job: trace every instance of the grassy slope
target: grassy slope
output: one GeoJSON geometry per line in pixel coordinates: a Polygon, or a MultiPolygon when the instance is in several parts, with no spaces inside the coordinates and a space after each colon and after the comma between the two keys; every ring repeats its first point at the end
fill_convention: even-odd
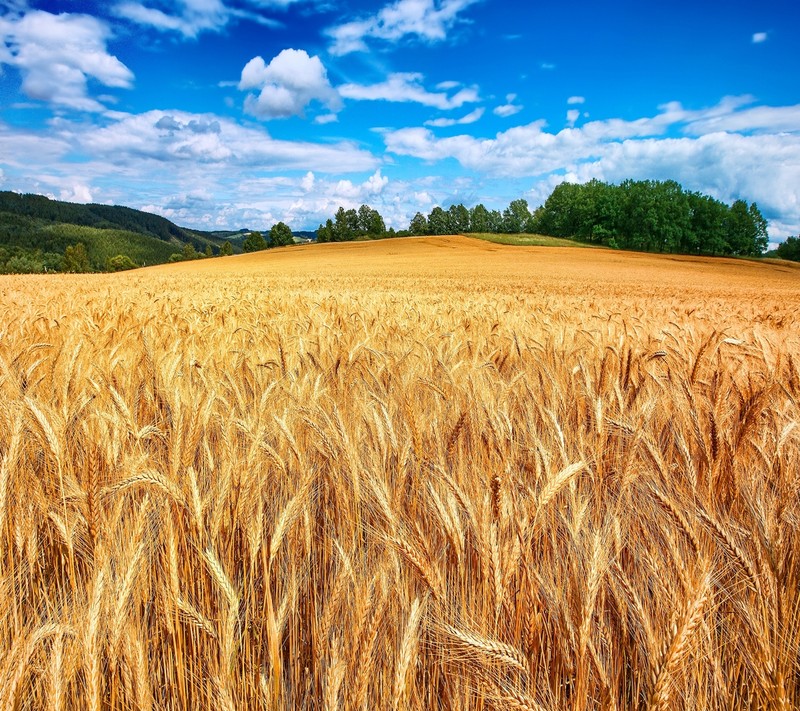
{"type": "Polygon", "coordinates": [[[472,233],[466,236],[481,239],[495,243],[500,244],[519,246],[548,246],[602,248],[598,245],[593,245],[583,242],[537,234],[510,234],[488,233],[472,233]]]}

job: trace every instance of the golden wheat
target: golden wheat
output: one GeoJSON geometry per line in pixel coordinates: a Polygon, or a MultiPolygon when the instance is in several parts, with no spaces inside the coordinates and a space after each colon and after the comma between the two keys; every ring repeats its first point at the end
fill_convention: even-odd
{"type": "Polygon", "coordinates": [[[0,278],[0,708],[103,711],[210,709],[404,709],[784,709],[800,707],[800,400],[800,269],[761,263],[563,249],[513,248],[452,237],[281,250],[114,275],[0,278]]]}

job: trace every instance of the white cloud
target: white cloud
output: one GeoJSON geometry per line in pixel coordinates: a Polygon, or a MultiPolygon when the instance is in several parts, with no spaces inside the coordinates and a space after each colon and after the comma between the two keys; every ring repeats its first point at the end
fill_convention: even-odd
{"type": "Polygon", "coordinates": [[[764,32],[757,32],[752,35],[752,42],[758,44],[756,43],[761,43],[765,42],[768,38],[768,33],[764,32]]]}
{"type": "Polygon", "coordinates": [[[359,100],[380,100],[392,102],[413,102],[443,110],[458,108],[468,103],[475,103],[481,100],[476,87],[466,87],[449,96],[444,92],[429,92],[422,84],[424,77],[418,73],[393,73],[383,82],[371,85],[347,84],[338,87],[339,94],[344,98],[359,100]]]}
{"type": "Polygon", "coordinates": [[[89,96],[88,81],[93,80],[111,88],[130,88],[134,78],[132,72],[114,56],[108,53],[106,45],[110,32],[106,25],[93,17],[65,13],[57,15],[42,11],[31,11],[16,19],[0,18],[0,62],[17,67],[22,75],[22,91],[30,98],[77,110],[94,112],[103,111],[104,105],[89,96]]]}
{"type": "Polygon", "coordinates": [[[716,113],[700,114],[686,126],[686,133],[700,135],[717,131],[736,132],[794,132],[800,130],[800,104],[792,106],[773,107],[769,106],[758,106],[731,113],[720,114],[716,113]]]}
{"type": "Polygon", "coordinates": [[[94,200],[92,191],[90,187],[84,184],[75,184],[70,187],[61,191],[59,197],[59,199],[64,201],[84,204],[93,202],[94,200]]]}
{"type": "Polygon", "coordinates": [[[574,127],[577,120],[580,116],[580,111],[576,109],[569,109],[566,115],[567,123],[570,127],[574,127]]]}
{"type": "Polygon", "coordinates": [[[493,110],[494,114],[503,118],[512,116],[520,112],[524,107],[513,102],[517,99],[517,94],[508,94],[506,97],[506,104],[498,106],[493,110]]]}
{"type": "Polygon", "coordinates": [[[800,229],[800,107],[743,107],[751,98],[727,98],[714,107],[692,112],[675,103],[665,104],[658,115],[628,121],[617,119],[590,122],[556,132],[547,132],[543,121],[515,127],[488,139],[467,135],[438,138],[426,128],[409,128],[386,133],[384,139],[389,152],[433,162],[451,158],[482,175],[530,177],[537,183],[568,178],[580,181],[596,178],[613,181],[635,178],[676,179],[689,189],[703,191],[728,202],[739,197],[757,202],[769,218],[800,229]]]}
{"type": "Polygon", "coordinates": [[[176,32],[188,38],[195,38],[203,31],[220,32],[234,19],[245,19],[273,27],[280,26],[280,22],[261,14],[264,9],[284,9],[295,0],[276,0],[272,2],[264,2],[260,0],[250,0],[251,9],[244,7],[230,7],[220,0],[182,0],[167,6],[173,12],[168,12],[134,0],[125,0],[115,5],[114,10],[118,16],[139,24],[165,32],[176,32]]]}
{"type": "Polygon", "coordinates": [[[327,114],[322,114],[315,117],[314,122],[315,124],[322,125],[338,122],[338,115],[333,113],[327,114]]]}
{"type": "Polygon", "coordinates": [[[252,59],[243,68],[238,88],[243,91],[260,90],[258,94],[249,94],[245,101],[245,109],[251,114],[263,119],[284,118],[296,115],[303,115],[305,109],[312,101],[318,101],[334,112],[341,107],[340,97],[329,82],[326,70],[318,56],[309,56],[305,50],[284,49],[266,65],[260,55],[252,59]]]}
{"type": "Polygon", "coordinates": [[[301,186],[304,192],[308,193],[312,191],[314,187],[316,178],[313,172],[309,171],[301,180],[301,186]]]}
{"type": "Polygon", "coordinates": [[[442,118],[426,121],[425,125],[436,127],[449,127],[457,125],[467,125],[475,123],[480,120],[485,112],[484,107],[480,107],[459,119],[442,118]]]}
{"type": "Polygon", "coordinates": [[[585,97],[581,96],[570,96],[567,100],[567,105],[577,105],[585,103],[585,97]]]}
{"type": "Polygon", "coordinates": [[[374,16],[345,23],[329,29],[328,34],[334,40],[330,50],[333,55],[344,55],[352,52],[367,51],[366,38],[372,38],[395,42],[410,35],[427,42],[443,41],[459,20],[459,13],[480,0],[399,0],[384,7],[374,16]]]}
{"type": "Polygon", "coordinates": [[[12,189],[78,200],[93,200],[146,208],[187,226],[215,228],[269,227],[280,219],[298,229],[313,227],[334,213],[342,199],[335,194],[340,176],[357,176],[352,181],[351,201],[382,204],[390,182],[380,171],[381,163],[375,156],[350,142],[316,143],[273,139],[263,128],[242,125],[228,118],[177,111],[151,111],[137,115],[118,113],[111,117],[106,114],[90,122],[55,118],[46,132],[0,124],[0,164],[12,189]]]}
{"type": "Polygon", "coordinates": [[[540,62],[540,69],[547,71],[555,70],[557,66],[553,63],[546,62],[542,62],[541,64],[540,62]]]}

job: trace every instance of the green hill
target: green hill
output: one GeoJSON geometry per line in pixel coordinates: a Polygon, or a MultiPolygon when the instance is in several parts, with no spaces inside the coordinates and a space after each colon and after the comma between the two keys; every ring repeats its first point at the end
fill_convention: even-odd
{"type": "Polygon", "coordinates": [[[54,200],[38,195],[0,192],[0,272],[24,272],[61,271],[64,267],[64,256],[67,249],[82,243],[88,261],[80,270],[102,271],[109,268],[109,260],[120,255],[127,257],[136,265],[164,263],[178,255],[191,257],[208,252],[218,254],[224,242],[229,241],[236,252],[241,251],[242,234],[237,232],[203,232],[180,227],[163,217],[126,207],[94,204],[77,204],[54,200]]]}

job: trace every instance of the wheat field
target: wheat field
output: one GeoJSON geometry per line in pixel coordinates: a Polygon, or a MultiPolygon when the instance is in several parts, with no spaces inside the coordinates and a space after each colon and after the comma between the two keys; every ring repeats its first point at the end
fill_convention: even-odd
{"type": "Polygon", "coordinates": [[[775,264],[555,248],[514,248],[455,237],[292,248],[111,275],[0,277],[0,710],[449,709],[790,709],[800,707],[800,309],[800,269],[775,264]]]}

